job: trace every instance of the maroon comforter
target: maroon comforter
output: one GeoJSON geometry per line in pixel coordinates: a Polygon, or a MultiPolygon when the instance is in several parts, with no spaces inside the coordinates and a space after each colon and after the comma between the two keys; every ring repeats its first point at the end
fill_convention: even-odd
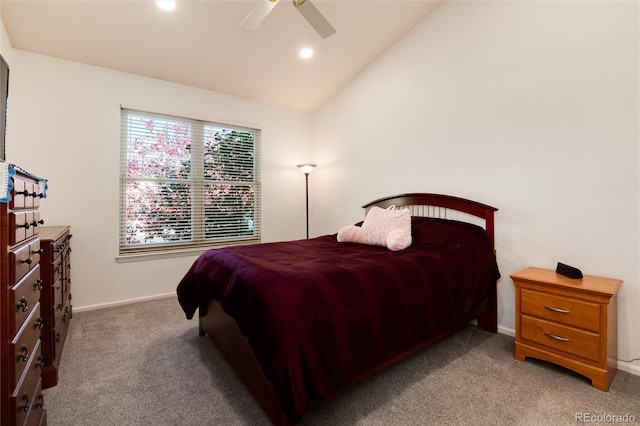
{"type": "Polygon", "coordinates": [[[196,260],[177,288],[179,303],[190,320],[198,307],[206,308],[211,299],[219,300],[225,312],[232,316],[248,339],[266,375],[272,382],[282,408],[293,423],[308,412],[309,401],[314,399],[331,400],[338,389],[360,373],[460,322],[485,296],[491,286],[495,286],[499,273],[487,235],[482,228],[464,223],[436,219],[412,218],[413,244],[408,249],[394,252],[383,247],[337,242],[334,235],[305,240],[232,247],[207,251],[196,260]]]}

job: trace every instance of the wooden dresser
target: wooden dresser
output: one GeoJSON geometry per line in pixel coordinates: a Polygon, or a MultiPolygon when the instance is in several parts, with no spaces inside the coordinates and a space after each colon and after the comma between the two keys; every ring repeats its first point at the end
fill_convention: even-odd
{"type": "Polygon", "coordinates": [[[548,361],[575,371],[591,379],[593,387],[607,392],[616,370],[617,342],[617,309],[616,294],[622,283],[621,280],[586,275],[581,279],[572,279],[559,274],[552,270],[537,268],[528,268],[511,275],[516,291],[516,333],[514,357],[523,362],[527,356],[548,361]]]}
{"type": "Polygon", "coordinates": [[[1,310],[0,331],[0,373],[1,377],[0,410],[0,425],[39,425],[46,424],[46,412],[42,393],[41,370],[44,365],[42,353],[41,332],[44,325],[40,300],[42,287],[40,260],[42,251],[39,238],[39,229],[43,222],[38,211],[41,199],[45,196],[45,180],[17,167],[11,166],[9,170],[16,173],[9,177],[10,199],[0,204],[1,237],[0,238],[2,267],[0,293],[1,310]]]}
{"type": "Polygon", "coordinates": [[[72,316],[71,293],[71,235],[69,226],[45,226],[40,229],[40,245],[42,250],[41,261],[41,276],[43,284],[43,289],[41,293],[41,308],[44,325],[42,332],[42,353],[44,357],[44,366],[42,372],[42,382],[43,388],[55,386],[58,381],[58,370],[62,349],[65,341],[70,320],[72,316]]]}

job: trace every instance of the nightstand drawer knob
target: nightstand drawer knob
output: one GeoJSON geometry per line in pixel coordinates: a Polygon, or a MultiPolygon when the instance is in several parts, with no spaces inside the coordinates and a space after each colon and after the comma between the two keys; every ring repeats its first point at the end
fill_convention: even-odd
{"type": "Polygon", "coordinates": [[[558,336],[550,333],[544,332],[544,335],[555,340],[561,341],[564,342],[569,342],[569,339],[564,337],[558,336]]]}
{"type": "Polygon", "coordinates": [[[550,306],[544,305],[545,308],[554,312],[567,314],[571,312],[568,310],[563,309],[550,306]]]}

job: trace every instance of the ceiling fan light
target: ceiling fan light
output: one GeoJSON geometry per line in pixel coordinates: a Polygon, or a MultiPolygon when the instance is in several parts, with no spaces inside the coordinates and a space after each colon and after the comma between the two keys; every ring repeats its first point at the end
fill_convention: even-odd
{"type": "Polygon", "coordinates": [[[309,47],[305,47],[300,50],[299,55],[302,59],[308,59],[312,57],[314,53],[313,49],[312,49],[309,47]]]}

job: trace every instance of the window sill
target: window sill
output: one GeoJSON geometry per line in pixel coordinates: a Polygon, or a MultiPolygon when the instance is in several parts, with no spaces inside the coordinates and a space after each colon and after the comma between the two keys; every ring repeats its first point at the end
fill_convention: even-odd
{"type": "Polygon", "coordinates": [[[118,263],[125,263],[141,261],[173,258],[191,256],[197,256],[210,249],[214,249],[234,246],[261,243],[261,240],[250,239],[248,240],[231,242],[224,244],[170,250],[161,251],[163,250],[136,253],[120,254],[115,258],[118,263]]]}
{"type": "Polygon", "coordinates": [[[200,247],[198,248],[192,248],[180,250],[162,251],[142,253],[122,254],[116,257],[116,261],[119,263],[124,263],[142,261],[163,259],[190,256],[196,256],[213,247],[200,247]]]}

